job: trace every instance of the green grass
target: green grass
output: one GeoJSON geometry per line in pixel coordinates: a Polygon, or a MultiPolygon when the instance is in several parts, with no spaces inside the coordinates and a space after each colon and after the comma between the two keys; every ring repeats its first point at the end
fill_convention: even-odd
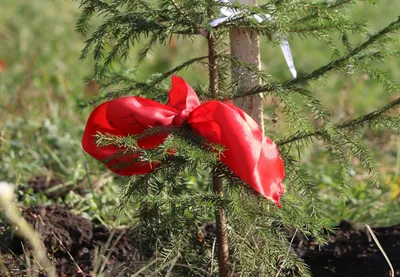
{"type": "MultiPolygon", "coordinates": [[[[94,94],[82,79],[91,73],[91,60],[79,61],[80,52],[84,45],[84,38],[74,32],[75,22],[79,13],[77,3],[72,1],[38,1],[30,3],[23,1],[6,1],[2,2],[0,13],[0,39],[3,43],[0,48],[0,59],[7,64],[7,69],[0,73],[0,129],[3,133],[3,142],[0,151],[0,159],[2,166],[0,170],[0,180],[5,180],[24,188],[28,180],[38,175],[60,177],[68,184],[79,184],[88,193],[83,197],[71,192],[64,203],[77,212],[86,214],[112,225],[116,219],[114,212],[118,197],[119,185],[112,181],[105,170],[85,154],[81,147],[80,139],[90,110],[86,110],[81,113],[76,108],[79,99],[90,99],[94,94]],[[93,194],[88,181],[85,162],[93,181],[93,194]]],[[[48,199],[42,195],[22,193],[25,206],[41,203],[50,203],[48,199]]]]}
{"type": "MultiPolygon", "coordinates": [[[[91,60],[78,60],[86,38],[73,32],[79,12],[77,3],[73,1],[39,1],[3,0],[0,9],[0,59],[7,64],[7,70],[0,72],[0,130],[4,133],[0,150],[0,179],[16,184],[22,189],[30,178],[39,175],[62,177],[67,183],[77,184],[85,189],[85,197],[71,192],[63,203],[76,212],[84,214],[111,225],[130,222],[130,218],[124,215],[119,223],[114,212],[118,200],[120,181],[112,176],[107,170],[82,151],[80,141],[90,107],[80,112],[75,108],[78,102],[89,99],[99,93],[94,85],[85,85],[84,77],[90,75],[92,68],[91,60]]],[[[355,220],[360,223],[379,224],[391,224],[400,222],[399,198],[393,197],[399,181],[399,138],[387,133],[367,137],[367,145],[373,147],[381,161],[380,166],[388,182],[380,187],[371,187],[360,172],[355,175],[354,187],[347,191],[347,203],[338,199],[342,194],[335,178],[337,170],[325,162],[326,157],[319,155],[320,146],[312,146],[304,151],[302,162],[307,163],[320,181],[320,191],[334,223],[343,218],[355,220]]],[[[349,77],[344,74],[331,74],[327,81],[314,83],[312,87],[335,116],[335,121],[351,118],[373,110],[394,97],[382,85],[377,84],[364,74],[359,74],[349,77]]],[[[207,49],[203,38],[199,37],[192,42],[184,42],[179,39],[173,41],[174,45],[168,45],[153,52],[146,63],[141,66],[136,78],[143,79],[153,73],[165,71],[189,58],[205,55],[207,49]]],[[[315,40],[306,40],[294,37],[290,41],[296,66],[299,72],[309,72],[327,62],[331,57],[325,46],[315,40]]],[[[354,17],[369,20],[371,32],[376,31],[395,19],[400,8],[400,1],[382,0],[374,4],[361,4],[354,12],[354,17]]],[[[262,39],[262,67],[270,74],[282,80],[291,77],[279,48],[262,39]]],[[[206,75],[205,67],[198,65],[181,73],[192,84],[202,83],[206,75]]],[[[379,67],[395,79],[400,79],[399,59],[394,58],[379,67]]],[[[52,202],[44,196],[31,193],[23,195],[23,205],[52,202]]],[[[141,49],[136,49],[124,67],[134,65],[134,55],[141,49]]],[[[284,126],[284,122],[279,122],[277,127],[284,126]]],[[[393,48],[400,47],[398,42],[393,48]]]]}

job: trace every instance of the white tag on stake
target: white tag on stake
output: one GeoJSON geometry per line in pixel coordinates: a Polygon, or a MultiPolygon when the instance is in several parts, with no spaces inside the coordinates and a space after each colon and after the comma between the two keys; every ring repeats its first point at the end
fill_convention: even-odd
{"type": "MultiPolygon", "coordinates": [[[[241,12],[237,11],[237,10],[232,8],[228,8],[223,6],[220,9],[221,16],[217,18],[210,21],[209,23],[211,27],[215,27],[223,23],[223,22],[235,19],[241,16],[241,12]]],[[[294,63],[289,44],[286,38],[281,38],[280,46],[285,59],[288,66],[294,78],[298,76],[295,68],[294,63]]],[[[268,14],[264,14],[260,15],[254,14],[256,15],[252,15],[255,20],[260,23],[264,21],[273,21],[272,16],[268,14]]],[[[224,3],[228,3],[228,0],[221,0],[220,2],[224,3]]]]}

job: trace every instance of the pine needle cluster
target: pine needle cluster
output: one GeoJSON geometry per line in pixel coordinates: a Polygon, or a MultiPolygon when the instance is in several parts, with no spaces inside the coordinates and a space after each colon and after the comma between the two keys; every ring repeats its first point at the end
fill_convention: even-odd
{"type": "Polygon", "coordinates": [[[375,130],[387,129],[400,134],[400,119],[393,113],[400,105],[399,97],[372,112],[344,122],[332,122],[332,116],[324,105],[310,89],[312,83],[334,73],[343,71],[348,73],[363,72],[385,85],[389,92],[399,92],[400,86],[383,72],[371,65],[371,60],[384,60],[394,54],[387,50],[387,45],[395,41],[391,37],[400,27],[400,18],[374,34],[368,34],[366,22],[353,21],[347,13],[359,1],[351,0],[304,1],[298,0],[271,0],[264,4],[252,7],[234,3],[223,3],[213,0],[164,0],[154,1],[132,0],[81,0],[82,13],[77,23],[77,31],[85,35],[91,30],[90,21],[93,16],[100,16],[103,22],[91,32],[82,53],[81,59],[93,54],[94,76],[106,93],[80,105],[80,108],[125,95],[138,95],[165,102],[168,89],[164,81],[180,71],[201,62],[209,67],[211,54],[190,59],[166,72],[151,75],[145,82],[135,80],[135,71],[153,49],[167,44],[171,38],[178,36],[189,41],[198,36],[214,37],[216,43],[210,50],[218,63],[218,96],[214,96],[210,88],[212,78],[194,89],[204,99],[233,99],[260,93],[275,97],[284,108],[288,122],[292,127],[290,133],[274,138],[284,159],[286,175],[285,184],[287,195],[283,197],[283,208],[279,209],[269,202],[256,196],[247,186],[219,161],[218,157],[224,149],[219,146],[207,144],[185,126],[170,129],[157,127],[149,129],[139,136],[122,138],[106,134],[98,134],[98,145],[116,145],[125,149],[119,155],[140,153],[139,160],[158,164],[154,171],[146,175],[129,178],[120,199],[120,209],[131,209],[138,220],[133,224],[140,240],[140,247],[149,251],[153,260],[145,270],[165,276],[217,276],[216,239],[203,227],[214,220],[214,210],[223,206],[227,215],[231,268],[243,276],[310,276],[307,267],[290,249],[290,235],[295,230],[308,236],[317,237],[330,226],[318,200],[316,182],[305,166],[299,163],[299,149],[317,140],[323,144],[332,162],[339,168],[342,187],[350,186],[352,159],[357,157],[375,185],[382,182],[377,163],[372,153],[362,142],[362,131],[368,128],[375,130]],[[331,48],[333,59],[323,66],[283,82],[226,53],[228,32],[231,27],[251,28],[274,43],[279,43],[278,37],[297,37],[320,40],[331,48]],[[230,77],[232,63],[262,80],[262,84],[247,91],[242,91],[230,77]],[[132,48],[143,46],[135,67],[131,71],[122,73],[112,67],[114,61],[129,58],[132,48]],[[242,16],[224,22],[216,28],[210,28],[209,20],[218,17],[221,4],[241,11],[242,16]],[[139,149],[137,139],[168,133],[165,143],[152,150],[139,149]],[[217,174],[223,179],[225,192],[223,198],[212,193],[211,174],[217,174]],[[261,22],[252,19],[254,14],[270,14],[274,20],[261,22]],[[355,32],[364,36],[363,42],[353,46],[351,36],[355,32]],[[333,35],[340,37],[344,47],[337,47],[332,40],[333,35]],[[176,152],[170,156],[170,149],[176,152]]]}

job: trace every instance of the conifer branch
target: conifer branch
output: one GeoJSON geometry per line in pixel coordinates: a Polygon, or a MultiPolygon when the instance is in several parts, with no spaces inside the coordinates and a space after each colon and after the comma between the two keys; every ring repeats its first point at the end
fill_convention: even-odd
{"type": "MultiPolygon", "coordinates": [[[[400,97],[399,97],[389,103],[381,108],[357,118],[333,125],[333,130],[363,128],[366,124],[370,124],[382,116],[389,111],[400,106],[400,97]]],[[[323,136],[327,134],[327,129],[323,128],[314,131],[302,132],[294,135],[290,135],[276,142],[280,147],[287,144],[292,143],[299,140],[305,140],[310,138],[315,137],[323,136]]]]}
{"type": "Polygon", "coordinates": [[[333,70],[337,70],[344,67],[352,59],[357,59],[357,55],[361,52],[366,50],[370,47],[376,43],[386,35],[390,33],[395,31],[400,28],[400,16],[397,20],[389,24],[389,25],[373,35],[363,43],[356,47],[352,50],[340,58],[333,61],[317,69],[312,72],[287,81],[282,83],[275,82],[260,86],[254,88],[244,93],[235,93],[234,99],[241,97],[274,91],[290,90],[294,88],[295,86],[304,84],[308,82],[319,78],[329,72],[333,70]]]}
{"type": "Polygon", "coordinates": [[[400,97],[397,98],[381,108],[377,110],[362,116],[355,119],[344,122],[340,124],[338,124],[337,128],[341,129],[345,128],[349,128],[362,127],[366,124],[377,119],[389,111],[400,106],[400,97]]]}
{"type": "Polygon", "coordinates": [[[318,78],[330,71],[338,69],[346,65],[349,60],[354,57],[361,52],[365,50],[387,34],[396,30],[400,27],[400,16],[397,20],[393,22],[383,29],[373,35],[363,43],[358,46],[342,57],[304,76],[287,81],[284,85],[284,87],[289,87],[293,85],[301,84],[318,78]]]}
{"type": "Polygon", "coordinates": [[[177,12],[179,14],[191,24],[197,28],[196,25],[196,23],[191,20],[189,16],[183,11],[182,10],[178,5],[175,0],[170,0],[172,4],[177,12]]]}
{"type": "MultiPolygon", "coordinates": [[[[321,11],[323,9],[331,11],[336,11],[341,8],[342,8],[347,5],[350,4],[354,3],[354,0],[339,0],[335,2],[337,3],[326,2],[318,3],[320,4],[307,5],[307,9],[311,9],[311,10],[315,9],[317,11],[313,11],[309,14],[297,20],[298,23],[303,23],[311,20],[312,19],[318,18],[321,11]]],[[[307,12],[310,13],[310,12],[311,11],[307,12]]]]}
{"type": "Polygon", "coordinates": [[[384,72],[376,68],[373,68],[363,64],[356,64],[359,69],[373,78],[378,82],[384,85],[387,89],[389,93],[395,93],[400,92],[400,84],[394,80],[393,80],[384,72]]]}
{"type": "MultiPolygon", "coordinates": [[[[88,101],[78,104],[78,109],[81,110],[91,105],[97,104],[105,100],[109,100],[117,98],[133,92],[137,90],[141,92],[148,92],[155,89],[155,87],[171,76],[193,64],[205,59],[209,56],[201,56],[189,60],[185,62],[166,72],[161,74],[155,79],[148,82],[139,82],[129,78],[125,76],[111,76],[116,78],[109,82],[105,83],[103,87],[117,84],[120,82],[124,83],[125,82],[132,83],[125,87],[121,88],[104,94],[97,97],[95,97],[88,101]]],[[[140,94],[135,95],[139,96],[140,94]]]]}

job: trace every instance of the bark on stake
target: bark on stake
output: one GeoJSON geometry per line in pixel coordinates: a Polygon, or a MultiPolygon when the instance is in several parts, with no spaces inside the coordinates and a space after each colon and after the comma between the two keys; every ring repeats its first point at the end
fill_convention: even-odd
{"type": "MultiPolygon", "coordinates": [[[[260,68],[259,36],[257,32],[248,29],[240,28],[232,28],[230,31],[230,42],[231,54],[236,58],[240,60],[251,64],[258,68],[260,68]]],[[[247,113],[260,125],[263,131],[263,106],[261,94],[235,99],[235,104],[247,113]]],[[[257,77],[252,76],[252,73],[236,65],[232,65],[232,80],[236,81],[237,79],[239,88],[245,91],[259,85],[261,80],[257,77]]],[[[247,5],[255,5],[257,0],[239,0],[238,2],[247,5]]]]}

